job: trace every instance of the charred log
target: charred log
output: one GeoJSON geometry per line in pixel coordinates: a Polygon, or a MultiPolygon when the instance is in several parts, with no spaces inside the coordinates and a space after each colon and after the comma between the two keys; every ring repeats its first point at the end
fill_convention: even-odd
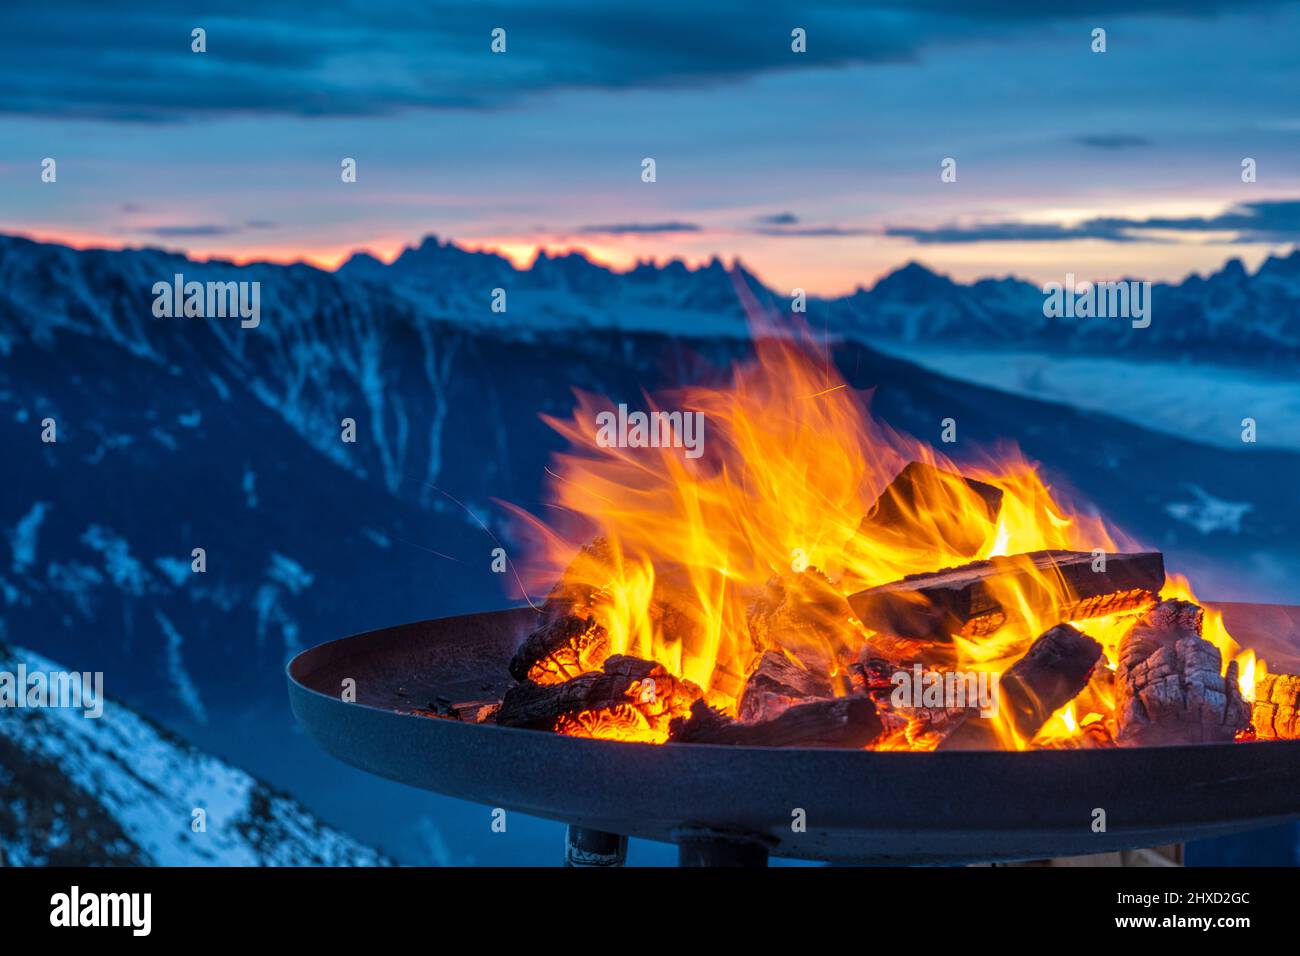
{"type": "Polygon", "coordinates": [[[511,660],[509,667],[511,675],[517,680],[552,684],[575,678],[591,668],[587,665],[599,660],[608,645],[606,630],[590,617],[582,617],[565,613],[547,621],[527,636],[511,660]]]}
{"type": "Polygon", "coordinates": [[[887,486],[859,526],[859,534],[874,542],[894,542],[903,547],[912,547],[919,537],[928,537],[936,531],[942,535],[946,551],[970,558],[978,554],[998,519],[1003,492],[995,486],[940,469],[924,462],[910,462],[887,486]],[[928,535],[918,536],[917,530],[921,525],[928,529],[928,535]],[[986,525],[969,517],[973,515],[987,519],[986,525]]]}
{"type": "Polygon", "coordinates": [[[914,684],[919,670],[922,680],[944,681],[943,672],[931,669],[925,661],[917,659],[896,663],[874,655],[874,647],[864,648],[858,660],[848,666],[851,693],[869,696],[876,704],[878,714],[885,726],[883,742],[886,749],[893,749],[893,744],[916,750],[929,750],[959,722],[967,717],[966,707],[950,707],[945,704],[943,694],[928,702],[923,691],[918,702],[911,693],[902,693],[900,674],[905,674],[914,684]]]}
{"type": "Polygon", "coordinates": [[[1024,739],[1031,739],[1055,712],[1078,695],[1087,684],[1095,666],[1102,656],[1102,647],[1098,642],[1067,624],[1062,624],[1048,630],[1035,641],[1023,657],[1003,674],[999,684],[1000,696],[999,707],[1004,708],[1016,732],[1024,739]]]}
{"type": "Polygon", "coordinates": [[[766,651],[760,657],[757,665],[747,680],[739,701],[738,714],[740,720],[747,723],[760,722],[774,718],[791,706],[815,699],[833,697],[833,692],[829,680],[811,672],[779,651],[766,651]]]}
{"type": "Polygon", "coordinates": [[[658,663],[615,654],[604,661],[604,670],[587,673],[560,684],[540,685],[527,681],[509,690],[496,713],[496,722],[503,726],[553,730],[561,718],[589,711],[612,711],[618,708],[633,708],[651,724],[663,723],[679,712],[684,713],[688,704],[700,696],[700,690],[689,682],[675,677],[658,663]]]}
{"type": "Polygon", "coordinates": [[[692,705],[689,718],[672,720],[670,739],[675,742],[775,747],[795,746],[860,748],[867,746],[881,736],[884,726],[870,698],[854,696],[808,702],[790,707],[773,719],[751,724],[733,720],[699,700],[692,705]]]}
{"type": "Polygon", "coordinates": [[[1106,749],[1116,746],[1110,724],[1104,719],[1096,719],[1080,726],[1080,732],[1078,741],[1080,749],[1106,749]]]}
{"type": "Polygon", "coordinates": [[[541,610],[541,623],[524,640],[509,664],[509,672],[518,681],[532,680],[541,683],[558,683],[588,671],[603,657],[608,641],[604,628],[595,622],[590,612],[597,600],[601,589],[612,577],[613,569],[608,542],[598,537],[582,549],[550,592],[541,610]]]}
{"type": "Polygon", "coordinates": [[[852,692],[869,696],[878,703],[889,698],[894,688],[893,674],[911,664],[903,665],[896,664],[885,658],[875,656],[872,648],[865,648],[857,661],[849,665],[848,671],[852,692]]]}
{"type": "Polygon", "coordinates": [[[1258,678],[1252,712],[1252,723],[1258,738],[1293,740],[1300,739],[1300,676],[1281,673],[1263,675],[1258,678]]]}
{"type": "Polygon", "coordinates": [[[429,701],[426,708],[416,708],[407,712],[433,718],[479,723],[485,722],[494,716],[501,703],[499,700],[489,699],[454,702],[448,698],[440,696],[429,701]]]}
{"type": "Polygon", "coordinates": [[[983,717],[971,714],[939,744],[939,749],[997,749],[999,745],[998,723],[1005,720],[1019,737],[1026,741],[1032,739],[1053,714],[1076,696],[1087,684],[1094,667],[1103,653],[1099,643],[1065,623],[1047,630],[1037,638],[1026,653],[1001,676],[998,686],[997,717],[983,717]]]}
{"type": "Polygon", "coordinates": [[[1115,677],[1117,742],[1121,747],[1220,742],[1229,742],[1249,724],[1251,712],[1239,689],[1236,662],[1229,663],[1225,676],[1219,649],[1201,637],[1202,609],[1188,601],[1166,600],[1147,611],[1121,640],[1115,677]]]}
{"type": "Polygon", "coordinates": [[[910,575],[902,580],[856,593],[847,600],[857,617],[870,629],[902,637],[949,641],[955,633],[966,637],[990,635],[1005,623],[1009,615],[996,596],[1001,587],[1012,587],[1035,613],[1056,613],[1060,619],[1078,620],[1128,610],[1154,601],[1164,582],[1163,556],[1157,552],[1105,554],[1104,569],[1094,570],[1097,561],[1091,553],[1057,550],[994,558],[932,573],[910,575]]]}
{"type": "Polygon", "coordinates": [[[763,594],[750,606],[747,617],[750,636],[755,648],[761,650],[781,648],[811,672],[829,674],[835,670],[839,661],[851,657],[853,652],[849,642],[851,631],[846,625],[853,614],[840,590],[818,569],[810,567],[802,572],[786,574],[769,580],[763,594]]]}

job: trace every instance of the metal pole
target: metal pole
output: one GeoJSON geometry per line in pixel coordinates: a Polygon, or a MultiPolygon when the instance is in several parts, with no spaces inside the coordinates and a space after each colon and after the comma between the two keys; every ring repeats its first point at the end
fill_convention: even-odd
{"type": "Polygon", "coordinates": [[[599,830],[585,828],[569,825],[566,831],[565,866],[578,867],[620,867],[625,865],[628,841],[628,837],[599,830]]]}

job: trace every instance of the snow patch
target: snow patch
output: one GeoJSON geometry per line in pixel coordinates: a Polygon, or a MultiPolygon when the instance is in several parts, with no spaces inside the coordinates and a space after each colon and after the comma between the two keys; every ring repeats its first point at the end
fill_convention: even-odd
{"type": "Polygon", "coordinates": [[[181,654],[183,639],[171,622],[161,611],[155,611],[155,617],[166,641],[166,659],[168,675],[181,703],[194,719],[201,724],[207,724],[207,714],[197,689],[185,668],[181,654]]]}
{"type": "Polygon", "coordinates": [[[81,615],[89,620],[94,618],[93,592],[103,584],[105,579],[97,568],[74,560],[66,563],[52,562],[48,565],[46,574],[47,580],[51,587],[71,601],[81,615]]]}
{"type": "Polygon", "coordinates": [[[1241,520],[1255,507],[1249,502],[1234,502],[1215,497],[1196,485],[1187,485],[1188,490],[1192,493],[1194,500],[1190,502],[1172,502],[1166,505],[1165,511],[1175,519],[1191,526],[1204,535],[1220,531],[1235,534],[1241,533],[1241,520]]]}
{"type": "Polygon", "coordinates": [[[142,596],[149,589],[151,578],[140,562],[131,555],[129,546],[125,538],[108,528],[98,525],[90,525],[80,538],[81,542],[102,555],[105,569],[113,583],[126,594],[133,596],[142,596]]]}
{"type": "Polygon", "coordinates": [[[34,563],[39,529],[47,513],[52,506],[48,502],[36,501],[11,532],[6,532],[13,553],[13,569],[15,573],[22,573],[34,563]]]}
{"type": "Polygon", "coordinates": [[[246,466],[243,474],[242,483],[242,489],[244,493],[246,506],[250,509],[257,509],[259,500],[256,489],[256,473],[246,466]]]}
{"type": "Polygon", "coordinates": [[[165,556],[155,559],[154,564],[170,582],[173,585],[178,587],[185,583],[193,571],[189,562],[170,556],[165,556]]]}
{"type": "Polygon", "coordinates": [[[314,575],[309,572],[298,562],[274,551],[266,574],[271,580],[283,585],[295,596],[308,587],[314,582],[314,575]]]}

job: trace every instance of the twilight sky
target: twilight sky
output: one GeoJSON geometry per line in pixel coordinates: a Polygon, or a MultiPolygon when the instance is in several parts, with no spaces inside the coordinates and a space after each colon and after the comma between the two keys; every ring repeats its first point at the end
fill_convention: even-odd
{"type": "Polygon", "coordinates": [[[639,259],[738,257],[773,286],[843,293],[914,258],[964,280],[987,275],[1178,278],[1240,256],[1248,265],[1300,241],[1300,3],[1097,1],[1048,14],[1035,2],[762,3],[601,0],[529,2],[322,4],[283,0],[225,3],[217,14],[184,2],[133,2],[129,13],[105,3],[20,3],[0,8],[0,230],[83,246],[159,246],[205,257],[310,261],[330,268],[361,247],[388,259],[429,232],[528,262],[536,248],[577,248],[620,269],[639,259]],[[341,158],[357,159],[358,182],[340,182],[341,158]],[[58,183],[41,183],[42,158],[58,160],[58,183]],[[1092,28],[1107,29],[1107,53],[1090,52],[1092,28]],[[190,52],[193,27],[207,29],[207,53],[190,52]],[[507,30],[507,53],[490,52],[492,28],[507,30]],[[807,54],[790,52],[793,28],[807,30],[807,54]],[[641,182],[641,158],[656,159],[657,183],[641,182]],[[957,159],[957,182],[939,181],[944,157],[957,159]],[[1240,180],[1245,156],[1257,160],[1257,183],[1240,180]]]}

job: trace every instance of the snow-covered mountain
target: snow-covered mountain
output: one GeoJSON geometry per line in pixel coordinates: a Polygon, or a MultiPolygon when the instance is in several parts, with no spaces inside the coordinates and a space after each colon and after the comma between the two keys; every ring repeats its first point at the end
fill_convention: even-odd
{"type": "Polygon", "coordinates": [[[1205,276],[1192,275],[1179,283],[1152,283],[1150,328],[1134,328],[1130,322],[1114,318],[1050,318],[1043,315],[1044,294],[1039,286],[1015,278],[987,279],[960,285],[913,262],[886,276],[869,290],[863,289],[846,298],[820,304],[839,319],[842,333],[875,340],[1025,349],[1043,345],[1088,354],[1122,354],[1134,360],[1203,357],[1252,365],[1300,360],[1300,249],[1287,255],[1270,257],[1251,275],[1236,258],[1228,261],[1220,270],[1205,276]]]}
{"type": "Polygon", "coordinates": [[[355,254],[339,268],[337,275],[389,291],[424,314],[456,316],[463,323],[491,329],[512,337],[562,329],[601,329],[693,335],[745,336],[747,328],[737,294],[737,282],[745,282],[764,304],[774,302],[776,297],[738,263],[728,266],[717,258],[694,270],[677,260],[661,266],[646,263],[624,273],[614,273],[576,252],[554,255],[542,252],[527,269],[518,269],[508,260],[492,252],[471,252],[430,235],[417,247],[409,247],[387,266],[366,253],[355,254]],[[505,292],[505,311],[492,311],[493,291],[505,292]]]}
{"type": "MultiPolygon", "coordinates": [[[[0,865],[145,865],[176,866],[385,865],[389,862],[380,854],[319,821],[297,801],[214,756],[203,753],[111,698],[98,718],[87,718],[81,710],[46,708],[0,710],[0,865]]],[[[0,670],[13,674],[24,664],[28,673],[61,671],[59,666],[30,650],[0,644],[0,670]]]]}
{"type": "MultiPolygon", "coordinates": [[[[960,284],[913,261],[846,297],[809,300],[808,319],[813,328],[864,341],[936,342],[997,347],[1067,346],[1078,353],[1111,354],[1118,348],[1134,358],[1209,357],[1252,363],[1300,360],[1300,249],[1286,256],[1271,256],[1251,275],[1237,258],[1207,276],[1192,275],[1179,283],[1152,283],[1152,326],[1140,329],[1116,318],[1054,319],[1043,315],[1044,293],[1039,285],[1011,277],[960,284]]],[[[341,267],[338,274],[383,287],[424,310],[460,309],[469,320],[492,323],[488,306],[492,289],[505,289],[510,296],[512,318],[498,324],[513,330],[561,325],[704,335],[744,335],[745,323],[736,292],[737,279],[746,284],[761,304],[788,310],[790,290],[769,289],[737,262],[730,270],[717,260],[693,270],[676,260],[660,266],[644,262],[626,273],[614,273],[575,253],[539,256],[529,269],[518,269],[498,254],[465,250],[431,236],[387,266],[367,254],[357,254],[341,267]]]]}

